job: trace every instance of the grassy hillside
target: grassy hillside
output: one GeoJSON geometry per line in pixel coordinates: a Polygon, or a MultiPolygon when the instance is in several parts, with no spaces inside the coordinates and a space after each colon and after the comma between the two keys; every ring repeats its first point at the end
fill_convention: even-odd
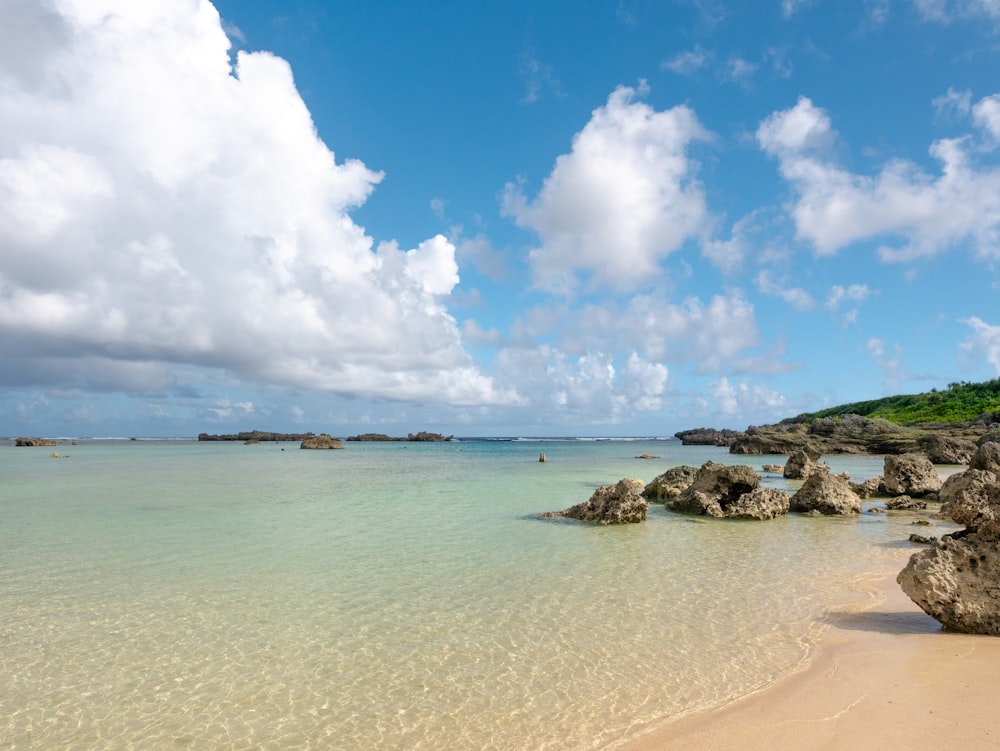
{"type": "Polygon", "coordinates": [[[1000,413],[1000,378],[982,383],[961,382],[949,384],[946,390],[933,389],[929,392],[915,395],[902,395],[838,406],[814,413],[811,418],[834,417],[852,413],[871,418],[881,418],[893,423],[906,424],[938,422],[945,423],[956,423],[974,420],[984,413],[1000,413]]]}

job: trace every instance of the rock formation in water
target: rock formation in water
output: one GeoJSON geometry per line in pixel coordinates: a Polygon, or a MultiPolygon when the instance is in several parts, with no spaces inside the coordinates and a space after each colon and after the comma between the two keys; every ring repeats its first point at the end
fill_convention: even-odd
{"type": "Polygon", "coordinates": [[[918,497],[924,497],[938,492],[942,488],[942,483],[931,461],[925,454],[913,452],[900,455],[890,455],[885,457],[884,463],[883,486],[887,494],[891,496],[908,495],[918,497]]]}
{"type": "Polygon", "coordinates": [[[15,446],[32,447],[39,447],[56,446],[57,442],[53,439],[39,438],[19,437],[15,439],[15,446]]]}
{"type": "Polygon", "coordinates": [[[853,515],[861,513],[861,498],[854,492],[848,479],[840,475],[832,475],[825,471],[818,471],[809,476],[803,485],[791,498],[790,507],[792,511],[803,512],[815,512],[825,515],[853,515]]]}
{"type": "Polygon", "coordinates": [[[645,498],[652,501],[665,502],[674,498],[690,486],[699,470],[693,466],[681,465],[672,468],[655,478],[643,488],[642,494],[645,498]]]}
{"type": "Polygon", "coordinates": [[[604,525],[643,522],[646,518],[648,504],[641,494],[644,484],[640,479],[626,478],[613,485],[600,486],[592,495],[588,501],[560,511],[543,513],[542,516],[547,518],[560,517],[570,518],[604,525]]]}
{"type": "Polygon", "coordinates": [[[690,485],[674,497],[665,499],[665,507],[671,511],[724,518],[755,519],[770,519],[788,511],[788,495],[776,489],[763,489],[760,484],[760,478],[751,467],[740,465],[724,465],[709,461],[699,469],[690,485]]]}
{"type": "Polygon", "coordinates": [[[300,445],[300,449],[344,449],[343,443],[339,439],[331,437],[327,434],[323,434],[303,440],[300,445]]]}
{"type": "Polygon", "coordinates": [[[946,511],[957,521],[966,525],[965,529],[931,542],[931,547],[914,554],[896,578],[902,589],[922,609],[951,630],[1000,636],[1000,501],[1000,444],[989,442],[979,447],[970,460],[970,470],[949,478],[941,492],[946,511]]]}
{"type": "Polygon", "coordinates": [[[816,471],[828,471],[828,465],[819,463],[821,452],[808,444],[790,456],[782,470],[783,477],[787,479],[805,479],[816,471]]]}

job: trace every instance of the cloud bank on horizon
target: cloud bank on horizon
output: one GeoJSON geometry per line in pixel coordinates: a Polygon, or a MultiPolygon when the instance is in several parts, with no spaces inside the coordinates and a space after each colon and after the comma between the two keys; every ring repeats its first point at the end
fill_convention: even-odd
{"type": "Polygon", "coordinates": [[[400,6],[393,41],[415,23],[467,37],[470,53],[490,32],[508,56],[483,57],[489,73],[476,70],[457,42],[444,60],[404,45],[377,61],[350,48],[394,31],[359,9],[332,11],[318,3],[281,15],[208,0],[0,0],[0,348],[0,433],[189,435],[204,429],[441,429],[464,434],[662,434],[697,424],[766,421],[840,402],[1000,376],[1000,148],[1000,93],[982,72],[996,63],[1000,5],[990,0],[870,2],[850,9],[828,2],[775,2],[770,23],[748,28],[725,3],[679,2],[655,18],[613,2],[580,20],[579,44],[620,41],[647,55],[608,51],[599,72],[553,41],[525,48],[525,28],[540,36],[560,15],[516,3],[504,11],[505,26],[465,17],[408,19],[400,6]],[[941,51],[921,67],[894,56],[914,37],[932,39],[941,51]],[[395,122],[384,117],[391,104],[411,107],[395,122]],[[685,29],[664,43],[663,22],[685,29]]]}

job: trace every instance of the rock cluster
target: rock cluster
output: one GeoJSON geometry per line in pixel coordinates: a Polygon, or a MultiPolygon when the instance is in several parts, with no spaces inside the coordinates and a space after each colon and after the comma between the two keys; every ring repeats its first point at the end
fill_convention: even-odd
{"type": "Polygon", "coordinates": [[[548,518],[562,517],[597,523],[603,525],[641,522],[645,520],[648,504],[641,494],[645,484],[640,480],[626,477],[614,485],[600,486],[592,495],[588,501],[557,512],[547,512],[541,515],[548,518]]]}
{"type": "Polygon", "coordinates": [[[665,500],[665,507],[669,510],[684,513],[743,519],[770,519],[787,512],[789,507],[788,495],[780,490],[762,488],[758,474],[750,467],[741,465],[731,466],[708,461],[700,468],[689,486],[673,497],[665,500]]]}
{"type": "Polygon", "coordinates": [[[941,490],[941,498],[945,503],[944,512],[966,528],[931,543],[931,547],[914,554],[896,578],[904,592],[921,608],[948,628],[962,632],[1000,635],[1000,493],[1000,444],[988,441],[978,448],[970,459],[970,467],[966,472],[950,477],[941,490]]]}

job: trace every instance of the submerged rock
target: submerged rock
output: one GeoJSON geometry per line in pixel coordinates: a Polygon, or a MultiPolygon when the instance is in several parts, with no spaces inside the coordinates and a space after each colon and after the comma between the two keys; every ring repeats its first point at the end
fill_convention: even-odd
{"type": "Polygon", "coordinates": [[[645,520],[648,504],[641,494],[644,484],[640,479],[624,478],[614,485],[600,486],[592,495],[588,501],[560,511],[543,513],[542,516],[547,518],[564,517],[606,525],[610,524],[637,523],[645,520]]]}
{"type": "Polygon", "coordinates": [[[901,495],[887,500],[885,504],[887,509],[892,510],[923,510],[927,509],[927,502],[923,500],[915,499],[907,495],[901,495]]]}
{"type": "Polygon", "coordinates": [[[814,512],[825,515],[852,515],[861,513],[861,498],[852,490],[850,482],[842,476],[832,475],[827,472],[815,472],[807,478],[805,484],[791,497],[790,510],[810,513],[814,512]]]}

